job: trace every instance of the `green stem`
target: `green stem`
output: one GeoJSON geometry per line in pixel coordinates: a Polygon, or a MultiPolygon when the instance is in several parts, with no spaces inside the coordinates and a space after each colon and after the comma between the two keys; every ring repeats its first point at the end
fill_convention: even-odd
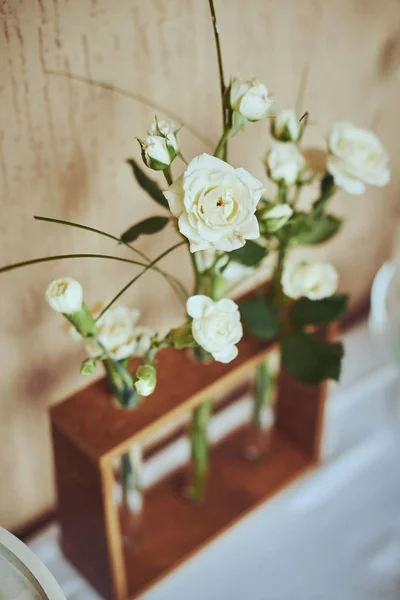
{"type": "Polygon", "coordinates": [[[282,291],[281,280],[284,266],[284,262],[287,254],[288,246],[287,242],[280,241],[278,252],[278,261],[277,265],[272,282],[271,293],[271,297],[273,305],[277,308],[279,308],[281,301],[282,295],[282,291]]]}
{"type": "Polygon", "coordinates": [[[172,175],[171,168],[169,165],[164,171],[163,169],[163,173],[168,184],[168,185],[172,185],[173,181],[172,175]]]}
{"type": "MultiPolygon", "coordinates": [[[[232,129],[229,125],[224,130],[224,131],[219,141],[215,151],[214,154],[215,157],[219,157],[220,154],[222,150],[225,150],[227,142],[230,136],[232,129]]],[[[224,155],[224,160],[226,160],[225,156],[224,155]]]]}
{"type": "Polygon", "coordinates": [[[277,195],[276,200],[277,204],[281,204],[286,203],[287,195],[287,187],[285,183],[280,181],[277,185],[277,195]]]}
{"type": "Polygon", "coordinates": [[[295,208],[299,199],[302,187],[302,184],[299,182],[297,182],[295,188],[295,190],[291,204],[293,209],[294,208],[295,208]]]}
{"type": "MultiPolygon", "coordinates": [[[[121,376],[118,366],[123,369],[119,362],[111,359],[107,359],[102,361],[111,384],[114,389],[117,398],[121,406],[125,408],[132,408],[134,403],[138,404],[140,401],[140,396],[132,386],[127,390],[128,387],[121,376]]],[[[124,499],[127,499],[130,491],[136,488],[140,491],[138,478],[133,466],[130,454],[131,453],[127,452],[121,456],[121,468],[122,490],[124,499]]]]}
{"type": "Polygon", "coordinates": [[[253,426],[259,430],[262,426],[262,418],[263,412],[268,403],[268,399],[271,382],[271,378],[267,362],[266,360],[257,366],[255,376],[255,394],[251,421],[253,426]]]}
{"type": "Polygon", "coordinates": [[[118,261],[137,265],[146,267],[148,266],[144,263],[110,255],[81,253],[76,254],[56,255],[48,257],[43,257],[26,261],[21,262],[8,265],[0,268],[0,274],[9,271],[22,267],[28,266],[45,262],[49,262],[53,261],[66,259],[85,258],[99,258],[118,261]]]}
{"type": "MultiPolygon", "coordinates": [[[[145,254],[128,243],[113,235],[107,232],[81,224],[73,222],[57,219],[46,217],[34,216],[34,219],[40,221],[64,225],[88,231],[103,236],[123,245],[140,256],[145,260],[150,263],[151,259],[145,254]]],[[[177,294],[181,293],[185,301],[189,295],[182,284],[177,278],[157,267],[152,268],[165,278],[177,294]]]]}
{"type": "Polygon", "coordinates": [[[186,243],[185,241],[181,241],[165,251],[150,263],[137,275],[124,286],[110,302],[109,302],[96,319],[96,321],[122,296],[143,274],[154,266],[158,262],[167,255],[174,250],[186,243]]]}
{"type": "MultiPolygon", "coordinates": [[[[221,97],[222,114],[223,132],[225,132],[227,124],[227,113],[225,105],[225,94],[226,90],[222,56],[219,33],[219,27],[217,22],[214,4],[213,0],[209,0],[209,5],[213,26],[214,37],[215,41],[217,54],[221,97]]],[[[226,142],[223,148],[223,160],[227,161],[227,137],[226,142]]],[[[216,153],[215,156],[219,156],[216,153]]]]}
{"type": "Polygon", "coordinates": [[[189,497],[193,500],[200,501],[203,499],[209,472],[209,455],[208,432],[208,426],[212,410],[212,400],[207,400],[194,409],[190,426],[190,432],[191,454],[194,470],[193,479],[189,491],[189,497]]]}
{"type": "Polygon", "coordinates": [[[189,251],[190,257],[195,277],[195,280],[194,295],[198,294],[200,290],[201,284],[201,274],[199,271],[195,255],[196,254],[189,251]]]}
{"type": "MultiPolygon", "coordinates": [[[[64,77],[68,79],[83,83],[106,90],[119,95],[129,98],[163,113],[173,120],[177,123],[181,123],[182,121],[181,117],[167,108],[149,99],[142,95],[125,89],[106,82],[91,79],[78,75],[54,70],[46,69],[45,72],[46,74],[64,77]]],[[[203,134],[190,124],[185,126],[185,128],[202,142],[206,147],[211,148],[212,146],[212,142],[206,138],[203,134]]]]}
{"type": "Polygon", "coordinates": [[[135,480],[131,458],[129,451],[121,456],[121,468],[122,486],[123,496],[126,500],[129,494],[129,490],[131,490],[135,482],[135,480]]]}

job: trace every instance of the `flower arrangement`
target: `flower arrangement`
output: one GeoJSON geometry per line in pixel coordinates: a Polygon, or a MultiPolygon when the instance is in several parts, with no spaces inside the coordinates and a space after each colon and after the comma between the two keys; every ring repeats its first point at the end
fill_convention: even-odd
{"type": "MultiPolygon", "coordinates": [[[[75,223],[36,216],[40,220],[79,228],[110,238],[135,254],[135,260],[113,255],[80,254],[46,257],[3,267],[0,272],[49,260],[100,257],[109,260],[119,260],[141,268],[104,307],[88,310],[81,284],[68,276],[51,282],[46,292],[47,303],[70,322],[72,335],[84,341],[88,356],[81,366],[82,374],[92,374],[101,362],[112,385],[117,402],[126,409],[133,409],[156,389],[157,381],[157,353],[167,347],[192,352],[195,360],[229,363],[236,358],[244,326],[250,334],[266,340],[279,339],[282,364],[293,376],[308,384],[317,384],[326,379],[339,379],[343,344],[321,341],[315,329],[337,320],[346,311],[347,295],[337,293],[338,275],[332,264],[295,261],[290,256],[291,248],[325,243],[339,232],[342,220],[328,211],[329,202],[337,191],[343,190],[350,194],[362,194],[367,185],[384,186],[390,179],[387,154],[375,134],[346,123],[335,123],[328,134],[324,171],[317,171],[302,152],[302,144],[308,125],[308,112],[301,116],[291,109],[278,110],[266,86],[256,79],[244,80],[237,75],[227,83],[224,76],[219,34],[213,3],[209,0],[218,58],[223,126],[213,154],[204,153],[187,161],[179,141],[180,127],[169,121],[155,119],[144,138],[139,140],[142,164],[133,158],[127,161],[137,181],[162,212],[132,225],[120,236],[75,223]],[[121,296],[151,268],[166,279],[186,307],[179,323],[164,336],[139,325],[140,312],[118,303],[121,296]],[[265,159],[266,176],[275,186],[275,197],[266,196],[265,184],[243,168],[228,164],[228,145],[247,125],[269,123],[272,142],[265,159]],[[265,260],[274,260],[273,276],[265,285],[265,292],[237,304],[229,296],[236,282],[262,268],[265,260]],[[161,269],[159,263],[167,254],[184,245],[193,268],[194,284],[190,294],[176,276],[161,269]],[[158,235],[171,223],[177,230],[178,242],[151,260],[134,244],[143,235],[158,235]],[[308,211],[299,210],[299,200],[304,188],[318,186],[318,195],[308,211]],[[149,175],[150,171],[161,171],[166,183],[165,189],[149,175]],[[140,364],[132,374],[130,367],[131,357],[140,357],[140,364]]],[[[208,470],[207,426],[213,404],[211,399],[194,409],[189,429],[194,475],[187,494],[198,501],[204,494],[208,470]]],[[[261,427],[267,399],[270,374],[265,364],[258,369],[252,421],[255,427],[261,427]]],[[[131,453],[122,456],[121,474],[123,491],[129,503],[141,492],[131,453]]]]}

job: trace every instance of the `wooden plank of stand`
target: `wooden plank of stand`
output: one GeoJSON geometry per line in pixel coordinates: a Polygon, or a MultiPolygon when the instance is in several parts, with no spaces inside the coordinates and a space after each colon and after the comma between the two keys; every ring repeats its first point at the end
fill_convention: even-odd
{"type": "Polygon", "coordinates": [[[79,449],[96,462],[106,455],[118,456],[129,449],[132,443],[141,441],[155,432],[166,422],[175,419],[184,412],[189,411],[208,397],[218,396],[243,381],[252,369],[261,361],[271,348],[270,344],[245,335],[239,344],[239,356],[229,364],[214,362],[204,364],[191,358],[187,352],[170,349],[161,350],[158,356],[158,379],[156,391],[133,411],[119,408],[111,401],[111,393],[104,380],[99,381],[51,408],[51,419],[79,449]]]}
{"type": "Polygon", "coordinates": [[[55,461],[55,469],[58,497],[58,517],[61,529],[61,545],[65,554],[82,572],[87,579],[108,598],[114,598],[114,589],[118,588],[121,592],[121,598],[126,598],[126,582],[124,568],[115,568],[115,561],[111,554],[110,538],[107,520],[108,515],[104,510],[104,505],[114,500],[109,489],[107,501],[103,496],[103,478],[100,466],[95,464],[86,456],[53,424],[52,431],[55,461]]]}

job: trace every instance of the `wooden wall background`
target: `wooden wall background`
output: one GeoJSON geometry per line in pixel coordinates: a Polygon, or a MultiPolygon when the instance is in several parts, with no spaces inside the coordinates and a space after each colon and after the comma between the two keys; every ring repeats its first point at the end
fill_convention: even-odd
{"type": "MultiPolygon", "coordinates": [[[[70,219],[118,233],[133,222],[158,211],[134,184],[124,158],[139,153],[133,136],[142,135],[156,110],[127,98],[46,72],[53,70],[94,78],[140,93],[178,113],[183,121],[193,123],[213,145],[221,128],[215,53],[207,0],[0,0],[0,104],[0,255],[2,264],[53,253],[115,251],[114,245],[91,234],[32,221],[33,214],[70,219]]],[[[216,0],[227,72],[256,75],[268,84],[280,106],[293,105],[304,66],[309,66],[309,80],[304,103],[315,125],[309,129],[308,142],[322,147],[325,133],[332,120],[347,119],[365,127],[374,126],[393,158],[393,182],[384,190],[371,189],[365,197],[339,196],[334,208],[348,219],[341,236],[321,251],[332,258],[341,271],[342,289],[351,289],[354,304],[367,294],[374,273],[389,251],[400,179],[397,158],[400,151],[399,120],[400,68],[400,4],[395,0],[216,0]]],[[[0,524],[10,528],[23,525],[54,505],[52,463],[46,407],[85,382],[79,374],[80,349],[63,332],[60,319],[49,310],[43,299],[44,288],[53,277],[69,274],[83,281],[89,304],[99,299],[108,300],[133,274],[126,265],[93,261],[70,261],[39,266],[3,275],[0,280],[1,356],[0,395],[0,524]]],[[[125,299],[143,309],[143,322],[162,327],[172,323],[181,309],[169,289],[156,275],[150,274],[125,299]]],[[[267,125],[252,126],[232,143],[231,160],[263,178],[260,159],[268,144],[267,125]]],[[[181,136],[187,157],[207,150],[207,145],[185,131],[181,136]]],[[[166,267],[190,277],[186,255],[177,253],[165,260],[166,267]]],[[[141,244],[153,257],[175,238],[173,232],[156,240],[147,240],[141,244]]]]}

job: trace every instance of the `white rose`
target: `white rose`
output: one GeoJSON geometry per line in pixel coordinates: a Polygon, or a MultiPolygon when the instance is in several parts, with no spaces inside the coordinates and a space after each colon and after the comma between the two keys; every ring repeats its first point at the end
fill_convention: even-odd
{"type": "Polygon", "coordinates": [[[361,129],[343,121],[333,125],[328,137],[328,145],[329,153],[327,163],[327,169],[333,177],[335,184],[343,188],[348,194],[362,194],[365,190],[365,184],[375,185],[380,187],[386,185],[390,179],[390,170],[388,166],[388,156],[379,139],[373,132],[361,129]]]}
{"type": "Polygon", "coordinates": [[[154,392],[156,385],[156,369],[151,365],[142,365],[138,367],[135,375],[135,379],[134,386],[136,391],[142,396],[148,396],[154,392]]]}
{"type": "Polygon", "coordinates": [[[272,132],[275,138],[281,141],[298,141],[300,134],[300,124],[295,111],[292,109],[283,109],[278,111],[272,122],[272,132]]]}
{"type": "MultiPolygon", "coordinates": [[[[150,349],[152,332],[148,329],[137,325],[140,316],[140,312],[134,309],[130,309],[122,305],[114,305],[97,321],[96,326],[99,340],[113,358],[117,360],[121,360],[133,356],[143,356],[150,349]]],[[[86,347],[90,357],[98,356],[100,351],[95,341],[90,341],[86,347]]]]}
{"type": "Polygon", "coordinates": [[[51,282],[47,288],[46,293],[46,299],[51,308],[57,312],[68,315],[81,310],[83,301],[83,292],[82,287],[78,281],[68,277],[64,277],[51,282]]]}
{"type": "Polygon", "coordinates": [[[290,219],[293,214],[293,210],[291,206],[287,204],[278,204],[271,208],[267,208],[260,211],[259,218],[262,222],[265,227],[266,231],[270,232],[274,232],[279,230],[290,219]]]}
{"type": "Polygon", "coordinates": [[[267,116],[269,110],[273,102],[268,95],[268,91],[264,84],[255,79],[248,81],[244,81],[237,77],[231,80],[230,93],[230,105],[232,109],[238,112],[250,121],[256,121],[262,119],[267,116]]]}
{"type": "Polygon", "coordinates": [[[247,239],[255,239],[259,237],[259,229],[255,211],[264,189],[259,181],[242,168],[235,169],[224,161],[206,154],[202,154],[191,161],[184,174],[177,179],[164,194],[168,202],[172,214],[179,219],[179,231],[190,240],[190,251],[195,252],[212,248],[224,251],[231,251],[243,246],[247,239]]]}
{"type": "Polygon", "coordinates": [[[270,176],[276,182],[282,181],[287,185],[293,185],[299,179],[302,172],[306,167],[306,161],[295,143],[275,142],[267,158],[267,165],[270,176]]]}
{"type": "Polygon", "coordinates": [[[329,263],[320,262],[311,264],[304,261],[297,262],[289,261],[286,265],[283,272],[281,281],[284,293],[289,297],[295,299],[302,297],[306,297],[312,300],[319,300],[331,296],[336,293],[338,282],[338,274],[335,268],[329,263]]]}
{"type": "Polygon", "coordinates": [[[202,295],[196,295],[189,298],[187,302],[187,311],[189,316],[193,318],[192,325],[192,333],[195,340],[201,347],[211,354],[215,360],[224,363],[228,363],[237,357],[238,351],[236,345],[242,337],[243,333],[238,305],[232,300],[226,298],[215,302],[209,297],[202,295]]]}

